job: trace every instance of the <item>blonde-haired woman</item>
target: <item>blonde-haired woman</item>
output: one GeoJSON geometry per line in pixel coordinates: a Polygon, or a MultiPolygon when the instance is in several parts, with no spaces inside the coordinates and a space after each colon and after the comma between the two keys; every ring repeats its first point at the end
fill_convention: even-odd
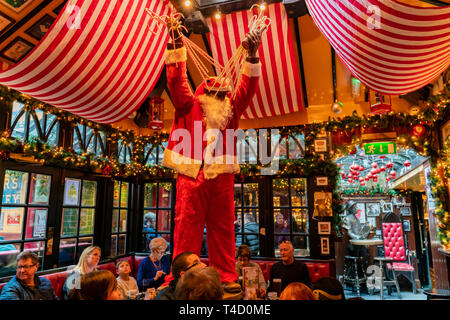
{"type": "Polygon", "coordinates": [[[164,283],[164,275],[169,274],[170,270],[170,264],[168,259],[165,253],[168,245],[166,241],[162,237],[158,237],[151,240],[149,246],[151,253],[149,256],[142,260],[139,266],[137,278],[138,287],[141,292],[146,290],[148,288],[157,288],[164,283]]]}
{"type": "Polygon", "coordinates": [[[68,276],[64,284],[63,289],[63,299],[66,300],[69,294],[70,290],[79,287],[81,275],[84,275],[93,271],[97,271],[97,266],[100,260],[101,255],[101,251],[100,247],[96,246],[90,246],[84,249],[79,259],[78,263],[72,271],[68,276]]]}

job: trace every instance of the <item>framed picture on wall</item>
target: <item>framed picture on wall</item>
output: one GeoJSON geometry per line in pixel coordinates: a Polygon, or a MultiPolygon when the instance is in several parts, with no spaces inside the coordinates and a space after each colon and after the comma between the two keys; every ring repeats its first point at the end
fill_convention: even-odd
{"type": "Polygon", "coordinates": [[[412,231],[411,230],[410,220],[403,220],[403,230],[406,232],[412,231]]]}
{"type": "Polygon", "coordinates": [[[324,255],[329,255],[330,253],[329,242],[329,238],[325,237],[321,237],[321,254],[324,255]]]}
{"type": "Polygon", "coordinates": [[[411,209],[412,208],[408,207],[404,206],[406,207],[401,207],[399,208],[400,212],[401,215],[404,216],[411,216],[411,209]]]}
{"type": "Polygon", "coordinates": [[[3,48],[1,52],[0,51],[0,56],[6,59],[15,63],[17,63],[23,58],[34,48],[34,44],[31,43],[20,37],[16,37],[13,41],[3,48]]]}
{"type": "Polygon", "coordinates": [[[0,34],[1,34],[12,26],[16,21],[13,19],[4,14],[5,13],[0,12],[0,34]]]}
{"type": "Polygon", "coordinates": [[[388,202],[384,202],[386,203],[383,203],[382,208],[383,213],[393,212],[393,207],[392,203],[388,202]]]}
{"type": "Polygon", "coordinates": [[[360,221],[361,223],[365,223],[366,221],[366,212],[365,203],[357,203],[356,206],[357,212],[356,216],[360,221]]]}
{"type": "Polygon", "coordinates": [[[319,186],[328,186],[328,177],[316,177],[316,185],[319,186]]]}
{"type": "MultiPolygon", "coordinates": [[[[12,10],[16,13],[20,13],[24,8],[30,4],[34,0],[0,0],[0,6],[2,5],[12,10]]],[[[0,9],[1,11],[1,7],[0,9]]]]}
{"type": "Polygon", "coordinates": [[[319,138],[321,139],[316,139],[314,140],[314,144],[315,152],[327,152],[328,150],[327,145],[327,139],[325,138],[319,138]]]}
{"type": "Polygon", "coordinates": [[[331,222],[318,222],[318,234],[324,234],[328,235],[331,234],[331,222]]]}
{"type": "Polygon", "coordinates": [[[369,217],[376,217],[380,215],[380,204],[378,203],[366,203],[367,215],[369,217]]]}
{"type": "Polygon", "coordinates": [[[27,30],[25,32],[32,37],[39,41],[42,39],[51,26],[55,20],[55,18],[47,14],[45,14],[42,18],[27,30]]]}

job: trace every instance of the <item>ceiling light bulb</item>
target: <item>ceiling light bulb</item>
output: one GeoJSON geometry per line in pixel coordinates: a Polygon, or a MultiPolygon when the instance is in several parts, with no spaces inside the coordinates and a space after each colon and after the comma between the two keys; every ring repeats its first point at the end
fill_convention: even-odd
{"type": "Polygon", "coordinates": [[[185,6],[188,7],[192,6],[191,5],[191,1],[187,0],[185,2],[185,6]]]}
{"type": "Polygon", "coordinates": [[[262,3],[260,7],[263,12],[266,8],[266,7],[265,3],[262,3]]]}
{"type": "Polygon", "coordinates": [[[215,17],[218,21],[221,17],[221,14],[222,13],[218,12],[215,14],[215,17]]]}

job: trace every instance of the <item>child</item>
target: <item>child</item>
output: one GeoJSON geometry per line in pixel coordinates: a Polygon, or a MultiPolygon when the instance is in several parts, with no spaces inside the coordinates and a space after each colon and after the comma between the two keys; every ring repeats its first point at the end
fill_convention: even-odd
{"type": "Polygon", "coordinates": [[[121,296],[121,300],[126,300],[129,294],[127,293],[131,290],[134,290],[134,297],[139,291],[138,286],[136,281],[134,277],[129,276],[131,269],[128,260],[120,260],[116,266],[118,275],[117,279],[117,283],[119,291],[121,296]]]}

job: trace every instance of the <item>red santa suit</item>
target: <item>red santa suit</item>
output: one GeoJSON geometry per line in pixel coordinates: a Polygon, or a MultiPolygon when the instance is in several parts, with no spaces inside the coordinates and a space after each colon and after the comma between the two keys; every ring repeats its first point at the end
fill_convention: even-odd
{"type": "Polygon", "coordinates": [[[237,129],[239,118],[248,106],[254,96],[261,71],[260,63],[244,63],[241,80],[234,98],[229,92],[223,101],[205,94],[205,82],[201,84],[193,95],[187,82],[186,69],[187,54],[185,47],[166,51],[167,83],[175,109],[174,119],[168,145],[165,151],[162,164],[178,172],[175,213],[174,248],[173,257],[185,251],[191,251],[200,255],[204,227],[206,223],[209,263],[219,271],[223,283],[237,281],[235,269],[234,201],[234,174],[240,172],[236,152],[236,139],[235,135],[227,136],[226,129],[237,129]],[[217,129],[213,135],[209,129],[217,129]]]}

